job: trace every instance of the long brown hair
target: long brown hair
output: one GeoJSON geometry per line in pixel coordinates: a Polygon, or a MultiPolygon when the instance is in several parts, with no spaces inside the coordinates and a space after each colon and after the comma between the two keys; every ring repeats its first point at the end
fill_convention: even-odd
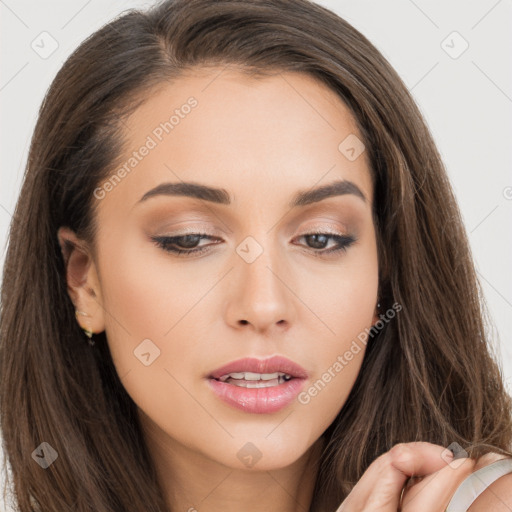
{"type": "Polygon", "coordinates": [[[474,457],[491,450],[511,454],[512,432],[511,403],[492,349],[485,308],[461,217],[445,170],[430,133],[406,86],[379,51],[351,25],[325,8],[305,0],[168,0],[145,12],[129,11],[103,27],[82,43],[61,68],[44,99],[33,137],[24,180],[10,228],[1,295],[0,358],[0,409],[4,448],[12,473],[13,492],[20,511],[164,512],[168,510],[142,435],[135,404],[124,389],[111,360],[105,333],[99,334],[94,348],[89,347],[76,321],[65,278],[65,267],[56,232],[64,224],[93,246],[96,229],[93,190],[112,173],[122,153],[121,121],[140,105],[152,87],[201,66],[233,66],[254,76],[293,70],[311,75],[336,92],[352,111],[368,153],[374,186],[374,214],[379,250],[379,288],[383,311],[398,302],[403,310],[376,335],[369,339],[361,371],[345,405],[325,434],[327,442],[321,461],[311,511],[333,511],[373,460],[399,442],[422,440],[446,446],[456,441],[474,457]],[[30,456],[45,441],[58,452],[58,459],[45,471],[30,456]]]}

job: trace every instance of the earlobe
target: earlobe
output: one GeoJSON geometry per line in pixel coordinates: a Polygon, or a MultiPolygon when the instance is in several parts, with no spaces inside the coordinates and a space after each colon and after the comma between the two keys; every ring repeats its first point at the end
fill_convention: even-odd
{"type": "Polygon", "coordinates": [[[70,229],[66,227],[60,227],[57,234],[64,262],[68,293],[76,310],[86,314],[77,316],[77,321],[83,329],[96,334],[105,330],[104,319],[104,311],[102,302],[101,289],[95,263],[85,243],[70,229]]]}

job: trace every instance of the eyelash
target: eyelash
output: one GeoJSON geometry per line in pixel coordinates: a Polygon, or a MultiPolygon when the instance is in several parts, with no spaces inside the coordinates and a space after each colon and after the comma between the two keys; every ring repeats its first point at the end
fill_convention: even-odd
{"type": "MultiPolygon", "coordinates": [[[[169,237],[167,236],[151,237],[157,246],[165,251],[181,257],[186,257],[190,255],[198,255],[210,250],[209,246],[204,246],[192,249],[181,249],[173,247],[176,242],[189,236],[194,237],[199,237],[198,241],[205,239],[212,239],[216,238],[204,233],[189,233],[181,235],[169,237]]],[[[338,246],[329,250],[321,249],[312,249],[313,255],[317,257],[324,257],[327,255],[334,255],[338,253],[346,252],[350,246],[354,244],[357,240],[354,236],[322,232],[304,233],[299,238],[316,235],[325,236],[337,242],[338,246]]]]}

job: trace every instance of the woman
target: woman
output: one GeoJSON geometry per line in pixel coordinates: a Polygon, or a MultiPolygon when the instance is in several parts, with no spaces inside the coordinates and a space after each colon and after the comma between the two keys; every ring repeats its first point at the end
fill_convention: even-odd
{"type": "Polygon", "coordinates": [[[440,157],[419,111],[396,72],[368,40],[335,14],[306,0],[248,1],[170,0],[146,12],[131,11],[90,36],[62,66],[44,101],[31,145],[26,175],[11,228],[3,279],[0,362],[2,431],[19,511],[60,511],[261,511],[434,511],[459,506],[473,474],[487,484],[472,498],[470,511],[510,507],[511,405],[497,366],[489,352],[476,277],[460,215],[440,157]]]}

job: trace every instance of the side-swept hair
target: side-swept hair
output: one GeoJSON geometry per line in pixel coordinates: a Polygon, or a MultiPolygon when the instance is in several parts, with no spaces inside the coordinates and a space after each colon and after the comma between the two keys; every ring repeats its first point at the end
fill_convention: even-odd
{"type": "Polygon", "coordinates": [[[4,451],[12,472],[13,491],[20,511],[65,512],[167,512],[164,495],[142,436],[135,405],[122,386],[111,359],[104,332],[92,350],[84,341],[67,289],[63,257],[57,239],[57,229],[65,224],[93,246],[96,230],[93,191],[114,169],[123,151],[120,122],[143,102],[152,88],[202,66],[231,66],[253,75],[267,75],[288,71],[306,73],[332,89],[351,110],[368,152],[374,189],[373,212],[379,251],[379,289],[383,311],[396,302],[402,306],[400,313],[369,341],[360,374],[342,410],[324,434],[327,441],[310,510],[333,511],[375,458],[399,442],[426,441],[446,446],[456,441],[474,457],[491,450],[510,454],[512,436],[511,403],[492,349],[486,313],[466,234],[447,175],[426,123],[402,80],[378,50],[351,25],[328,10],[307,0],[168,0],[145,12],[130,10],[95,32],[69,57],[50,86],[41,108],[31,144],[24,180],[10,228],[1,295],[0,355],[0,409],[4,451]],[[30,455],[45,440],[58,452],[58,460],[43,472],[30,455]]]}

